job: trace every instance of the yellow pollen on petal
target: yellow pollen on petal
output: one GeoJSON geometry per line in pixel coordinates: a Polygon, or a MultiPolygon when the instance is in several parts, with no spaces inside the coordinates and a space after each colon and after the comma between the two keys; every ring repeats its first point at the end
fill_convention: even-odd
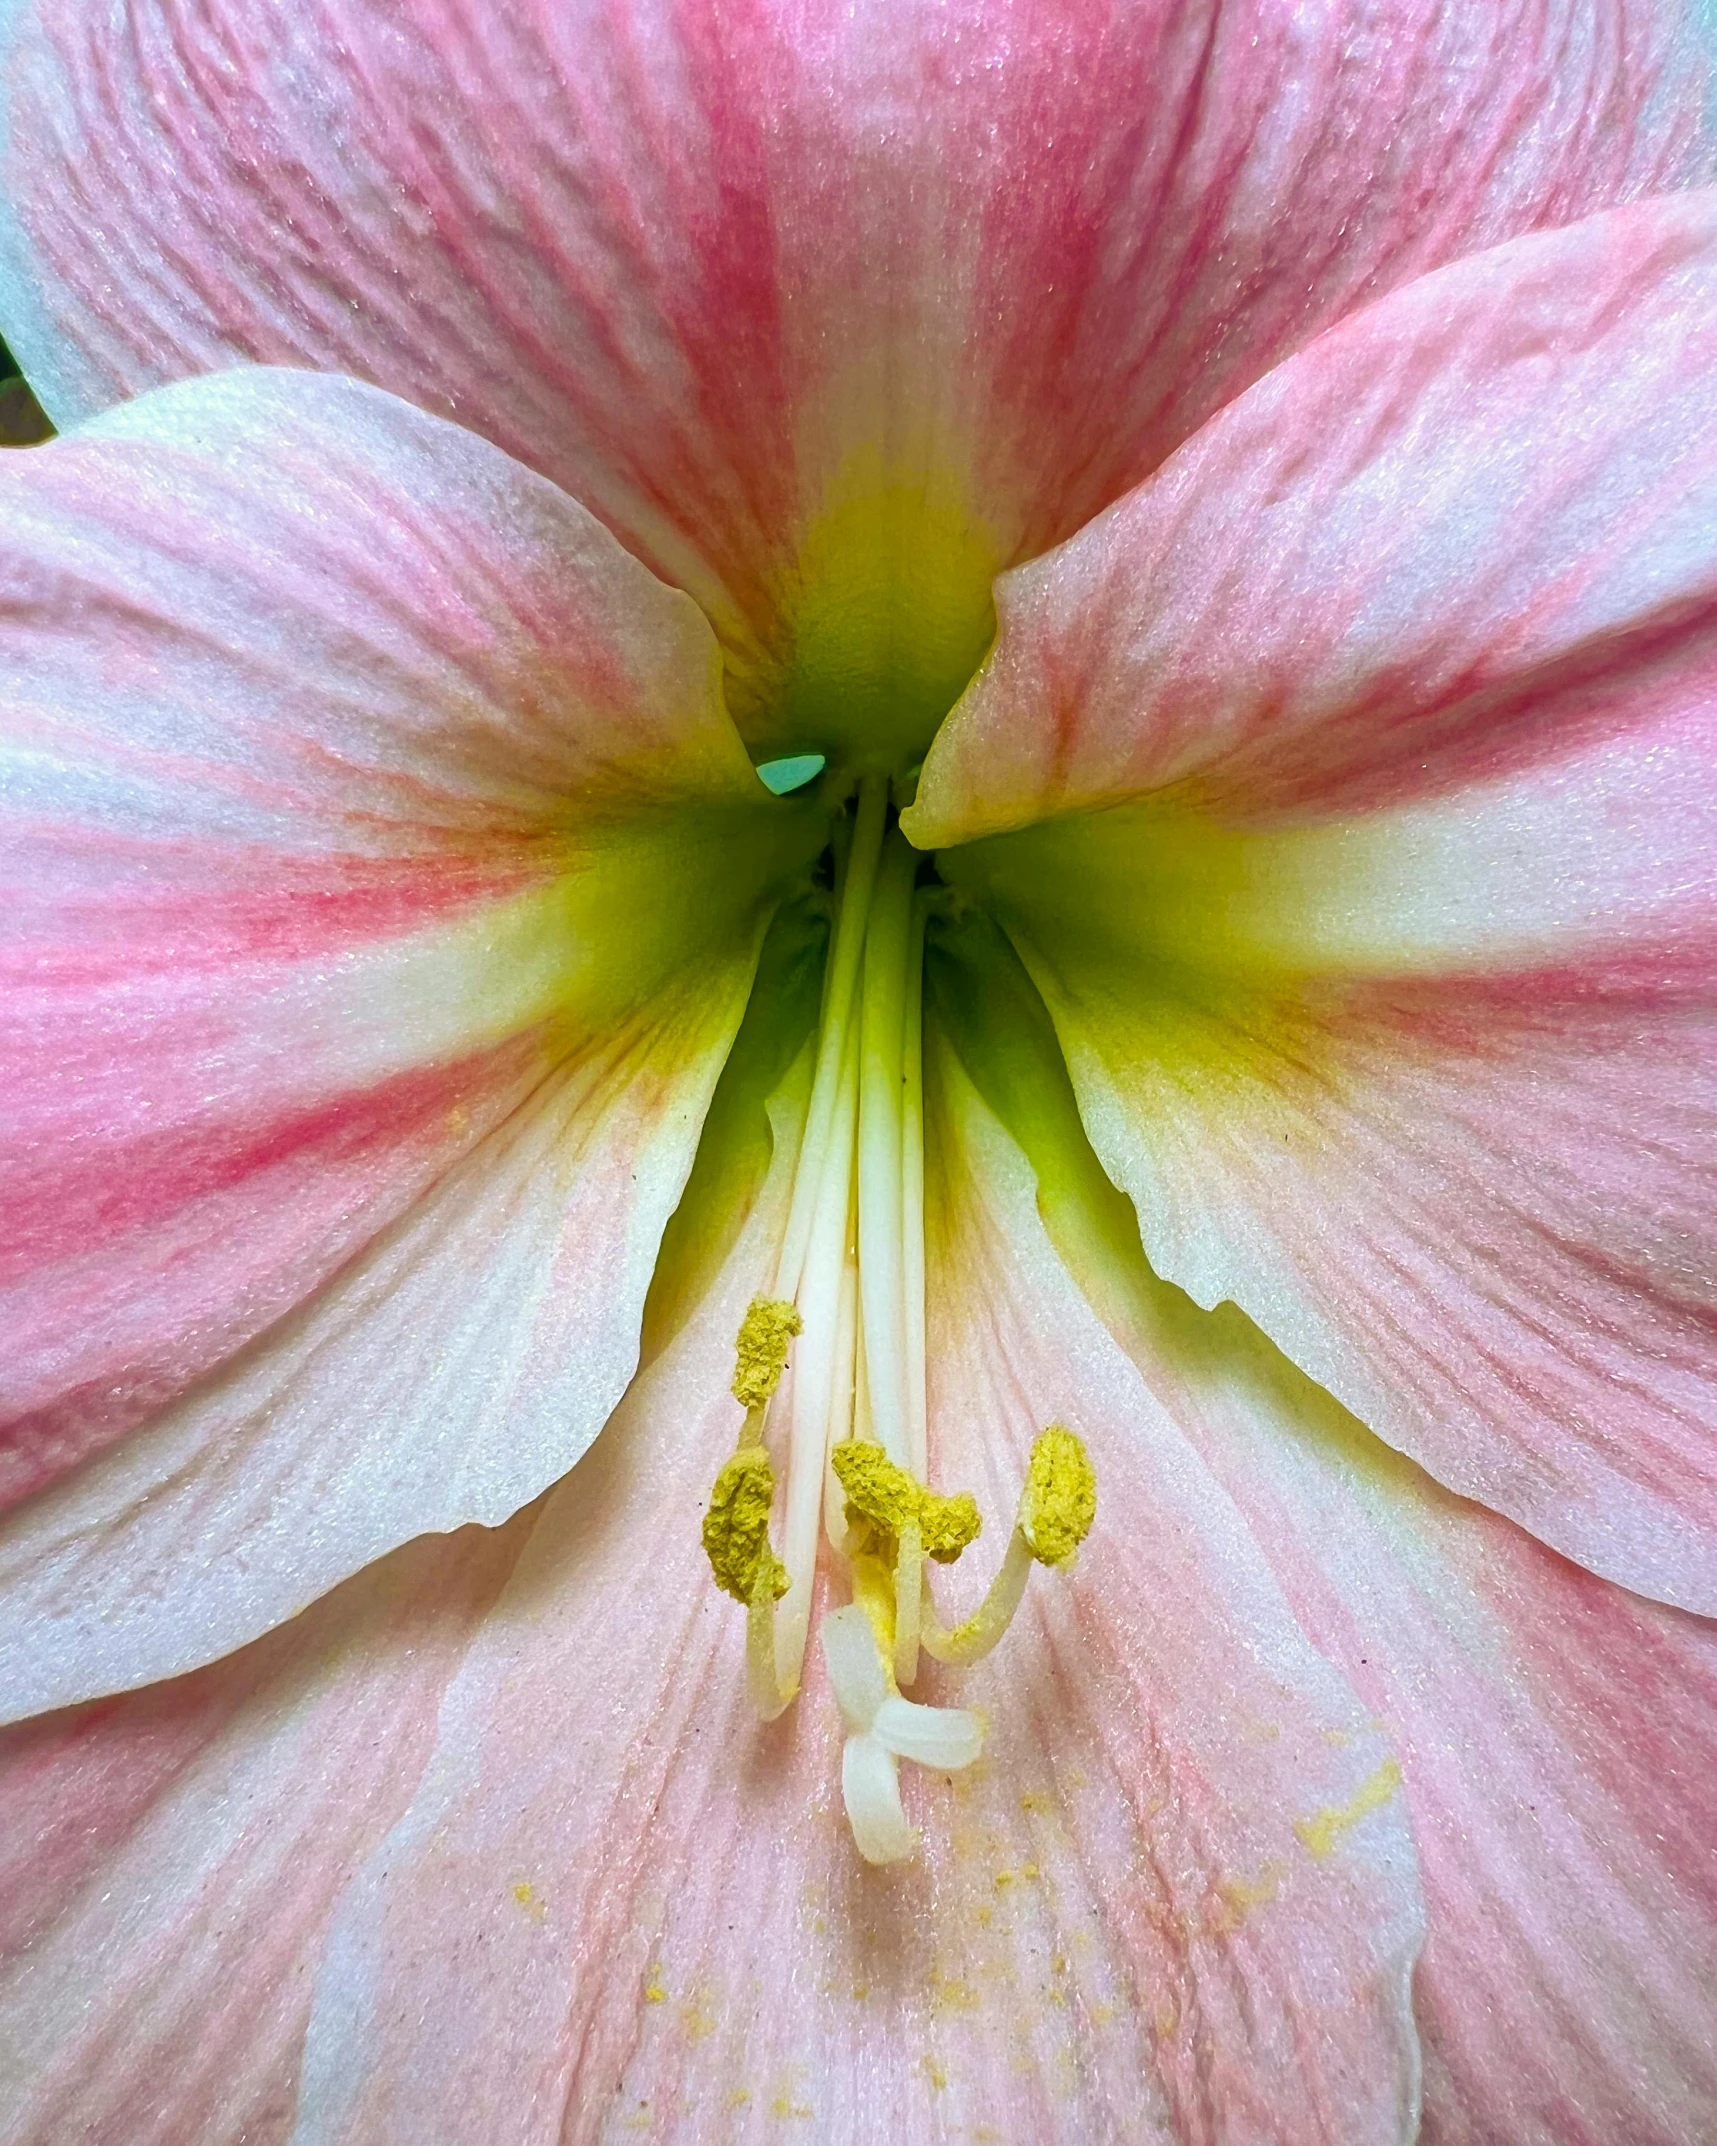
{"type": "Polygon", "coordinates": [[[733,1396],[748,1410],[765,1405],[773,1397],[784,1371],[790,1342],[802,1331],[803,1321],[792,1303],[760,1296],[751,1301],[736,1340],[736,1366],[731,1388],[733,1396]]]}
{"type": "Polygon", "coordinates": [[[775,1598],[787,1592],[788,1575],[770,1545],[768,1529],[775,1479],[766,1450],[759,1444],[739,1448],[724,1464],[715,1481],[702,1528],[702,1539],[717,1585],[734,1598],[749,1605],[761,1581],[775,1598]]]}
{"type": "Polygon", "coordinates": [[[1295,1821],[1294,1830],[1310,1854],[1318,1861],[1328,1861],[1342,1838],[1370,1814],[1388,1803],[1401,1787],[1403,1775],[1398,1760],[1387,1758],[1344,1805],[1323,1808],[1306,1819],[1295,1821]]]}
{"type": "Polygon", "coordinates": [[[1096,1515],[1096,1474],[1081,1440],[1062,1425],[1051,1425],[1034,1441],[1019,1516],[1019,1528],[1034,1556],[1048,1566],[1067,1564],[1087,1535],[1096,1515]]]}
{"type": "Polygon", "coordinates": [[[831,1465],[847,1497],[849,1526],[863,1518],[884,1535],[898,1539],[907,1523],[917,1522],[924,1553],[942,1563],[954,1562],[981,1532],[982,1520],[974,1499],[967,1492],[945,1497],[930,1491],[890,1460],[881,1446],[857,1440],[838,1443],[830,1453],[831,1465]]]}

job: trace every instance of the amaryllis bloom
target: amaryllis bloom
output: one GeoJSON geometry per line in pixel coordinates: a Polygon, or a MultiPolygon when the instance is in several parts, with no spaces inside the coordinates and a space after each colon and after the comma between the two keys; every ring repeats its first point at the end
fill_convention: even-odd
{"type": "Polygon", "coordinates": [[[1688,2146],[1717,2137],[1717,1512],[1713,1009],[1717,967],[1717,252],[1708,29],[1664,0],[858,0],[15,0],[0,44],[0,325],[63,437],[0,460],[5,773],[0,1593],[0,2137],[37,2146],[496,2146],[749,2139],[1688,2146]]]}

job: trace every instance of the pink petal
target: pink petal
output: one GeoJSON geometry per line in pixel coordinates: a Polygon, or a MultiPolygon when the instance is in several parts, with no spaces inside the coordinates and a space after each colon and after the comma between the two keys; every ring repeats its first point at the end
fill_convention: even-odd
{"type": "Polygon", "coordinates": [[[1380,1435],[1593,1570],[1686,1608],[1717,1608],[1717,1262],[1713,1256],[1717,950],[1717,677],[1708,620],[1717,601],[1716,196],[1632,209],[1449,269],[1344,325],[1217,420],[1155,482],[1017,585],[997,659],[936,748],[911,828],[936,840],[1107,801],[1120,806],[947,853],[944,870],[998,906],[1049,1002],[1104,1166],[1135,1200],[1152,1264],[1207,1305],[1231,1297],[1380,1435]]]}
{"type": "Polygon", "coordinates": [[[569,499],[474,438],[354,384],[253,372],[163,392],[1,468],[0,598],[8,619],[7,832],[0,970],[10,1012],[0,1052],[0,1288],[6,1293],[0,1497],[29,1500],[0,1531],[0,1582],[13,1588],[4,1648],[25,1647],[31,1670],[6,1700],[18,1712],[177,1672],[247,1639],[412,1533],[504,1517],[572,1463],[627,1383],[657,1238],[684,1181],[703,1108],[744,999],[771,888],[817,838],[758,786],[720,705],[713,639],[689,602],[656,584],[569,499]],[[402,1381],[419,1361],[431,1400],[402,1381]]]}
{"type": "Polygon", "coordinates": [[[995,1657],[960,1686],[990,1713],[990,1745],[979,1777],[908,1782],[924,1860],[886,1875],[861,1865],[839,1816],[839,1720],[819,1672],[790,1716],[763,1730],[744,1703],[741,1619],[711,1588],[696,1544],[701,1506],[736,1425],[724,1388],[740,1312],[775,1243],[785,1188],[779,1170],[716,1295],[635,1387],[612,1429],[545,1509],[536,1538],[443,1708],[440,1754],[421,1794],[348,1895],[319,1980],[305,2063],[304,2130],[321,2142],[478,2135],[490,2146],[627,2129],[662,2140],[771,2138],[792,2118],[828,2141],[962,2137],[1382,2141],[1412,2133],[1416,2062],[1407,1988],[1419,1930],[1413,1867],[1386,1748],[1287,1614],[1232,1507],[1091,1316],[1042,1238],[1029,1176],[961,1085],[940,1148],[957,1180],[934,1251],[933,1435],[940,1479],[974,1486],[1000,1535],[1035,1428],[1059,1411],[1087,1434],[1102,1482],[1098,1524],[1075,1578],[1043,1586],[995,1657]],[[1294,1826],[1351,1810],[1380,1779],[1386,1786],[1315,1855],[1294,1826]]]}
{"type": "Polygon", "coordinates": [[[719,624],[754,741],[921,748],[988,642],[992,572],[1063,538],[1141,477],[1220,404],[1357,302],[1473,248],[1698,176],[1708,39],[1670,0],[1556,0],[1549,7],[1323,0],[1312,8],[980,0],[846,10],[639,3],[594,8],[281,0],[149,0],[116,36],[102,0],[39,0],[14,12],[4,62],[7,215],[0,245],[3,324],[61,422],[148,386],[242,356],[358,374],[472,426],[572,490],[656,570],[695,593],[719,624]]]}
{"type": "Polygon", "coordinates": [[[1449,791],[1706,705],[1710,692],[1709,610],[1717,593],[1717,410],[1708,388],[1717,353],[1717,191],[1647,203],[1504,246],[1426,277],[1334,329],[1211,421],[1160,473],[1055,554],[1013,574],[998,593],[1002,635],[990,664],[936,739],[913,821],[914,838],[930,847],[1170,788],[1232,822],[1347,813],[1449,791]]]}
{"type": "Polygon", "coordinates": [[[1415,2010],[1425,2042],[1427,2146],[1491,2146],[1495,2140],[1555,2139],[1557,2146],[1684,2146],[1717,2128],[1717,2053],[1711,2038],[1710,1963],[1717,1949],[1717,1627],[1630,1594],[1565,1562],[1505,1521],[1449,1495],[1380,1445],[1262,1346],[1212,1352],[1181,1415],[1263,1543],[1299,1616],[1397,1739],[1425,1883],[1430,1929],[1415,1981],[1415,2010]]]}
{"type": "Polygon", "coordinates": [[[281,2141],[290,2127],[313,1974],[342,1885],[410,1799],[432,1747],[437,1704],[477,1621],[520,1547],[517,1527],[410,1546],[243,1653],[170,1684],[0,1732],[0,2123],[13,2146],[186,2146],[187,2141],[281,2141]]]}
{"type": "Polygon", "coordinates": [[[1426,2080],[1423,2138],[1452,2146],[1535,2140],[1562,2146],[1684,2146],[1709,2134],[1717,2107],[1717,2054],[1710,2037],[1709,1974],[1717,1900],[1711,1857],[1717,1789],[1717,1627],[1633,1596],[1572,1566],[1502,1519],[1452,1496],[1377,1441],[1230,1308],[1208,1316],[1148,1270],[1129,1209],[1090,1153],[1047,1021],[992,936],[971,925],[942,947],[931,977],[936,1012],[1029,1155],[1047,1228],[1106,1325],[1242,1515],[1308,1633],[1355,1686],[1399,1752],[1426,1891],[1430,1928],[1413,1983],[1426,2080]]]}

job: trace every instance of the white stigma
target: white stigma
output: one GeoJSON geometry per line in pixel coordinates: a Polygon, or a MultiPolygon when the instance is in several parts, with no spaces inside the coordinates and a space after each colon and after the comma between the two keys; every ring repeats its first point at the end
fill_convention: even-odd
{"type": "Polygon", "coordinates": [[[843,1802],[856,1845],[867,1861],[880,1864],[905,1860],[915,1852],[916,1838],[901,1805],[897,1762],[902,1758],[946,1772],[970,1766],[982,1752],[983,1733],[979,1718],[969,1710],[931,1707],[903,1698],[895,1688],[868,1614],[853,1603],[826,1616],[820,1630],[828,1677],[847,1730],[842,1759],[843,1802]]]}

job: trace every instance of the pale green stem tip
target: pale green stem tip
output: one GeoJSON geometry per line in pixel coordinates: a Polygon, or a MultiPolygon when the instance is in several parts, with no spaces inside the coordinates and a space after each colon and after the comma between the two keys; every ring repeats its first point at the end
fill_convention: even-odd
{"type": "Polygon", "coordinates": [[[826,757],[821,754],[803,754],[784,757],[757,765],[756,772],[765,787],[777,796],[786,795],[802,788],[822,773],[826,765],[826,757]]]}

